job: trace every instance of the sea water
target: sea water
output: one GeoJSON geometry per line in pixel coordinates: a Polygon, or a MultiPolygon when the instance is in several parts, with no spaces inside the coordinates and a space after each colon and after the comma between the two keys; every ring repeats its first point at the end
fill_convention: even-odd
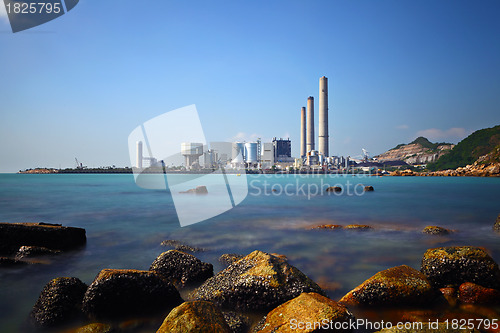
{"type": "Polygon", "coordinates": [[[247,175],[249,193],[243,202],[225,213],[202,222],[181,228],[170,193],[166,190],[150,190],[137,187],[131,174],[52,174],[48,175],[0,174],[0,222],[45,222],[85,228],[87,233],[87,245],[82,249],[44,259],[46,263],[16,268],[1,268],[0,273],[0,332],[19,332],[44,285],[53,278],[73,275],[89,285],[102,268],[147,269],[159,253],[167,249],[159,245],[164,239],[175,239],[207,251],[194,254],[202,260],[212,263],[216,272],[224,268],[217,260],[222,253],[247,254],[256,249],[286,255],[289,262],[321,285],[332,299],[337,300],[350,290],[380,270],[403,264],[419,269],[423,253],[431,247],[462,245],[481,246],[487,249],[496,261],[500,263],[500,235],[491,230],[500,209],[500,178],[372,177],[317,175],[247,175]],[[311,230],[312,226],[324,224],[366,224],[373,227],[367,231],[343,230],[311,230]],[[436,225],[456,231],[446,236],[424,235],[421,231],[427,225],[436,225]],[[324,192],[327,185],[344,187],[342,193],[324,192]],[[362,192],[362,185],[373,185],[375,192],[362,192]]]}

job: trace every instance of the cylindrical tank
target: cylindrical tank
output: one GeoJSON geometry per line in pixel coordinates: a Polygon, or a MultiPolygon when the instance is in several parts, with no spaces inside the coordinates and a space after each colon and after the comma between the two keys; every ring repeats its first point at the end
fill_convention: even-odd
{"type": "Polygon", "coordinates": [[[203,143],[181,143],[181,154],[185,156],[199,156],[203,155],[203,143]]]}
{"type": "Polygon", "coordinates": [[[328,79],[324,76],[320,78],[319,85],[319,109],[318,146],[318,152],[326,157],[329,156],[329,151],[328,142],[329,138],[328,131],[328,79]]]}
{"type": "Polygon", "coordinates": [[[245,162],[248,163],[256,163],[258,162],[257,153],[257,143],[255,142],[251,142],[249,143],[245,143],[245,162]]]}
{"type": "Polygon", "coordinates": [[[309,98],[308,96],[307,107],[306,132],[307,132],[306,143],[306,150],[309,151],[315,150],[314,131],[314,99],[311,95],[309,98]]]}
{"type": "Polygon", "coordinates": [[[143,165],[142,163],[143,161],[143,148],[142,141],[137,141],[136,146],[137,144],[136,153],[137,153],[136,158],[136,167],[142,169],[143,165]]]}
{"type": "Polygon", "coordinates": [[[244,144],[243,142],[236,142],[232,144],[232,160],[236,159],[238,155],[241,155],[242,159],[241,163],[242,161],[243,163],[243,158],[245,153],[244,144]]]}
{"type": "Polygon", "coordinates": [[[300,142],[300,156],[302,157],[306,156],[307,151],[306,148],[306,108],[302,106],[301,111],[301,123],[300,142]]]}

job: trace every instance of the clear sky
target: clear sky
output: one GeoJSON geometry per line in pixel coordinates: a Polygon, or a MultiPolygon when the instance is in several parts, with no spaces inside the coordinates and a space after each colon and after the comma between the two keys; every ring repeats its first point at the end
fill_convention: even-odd
{"type": "Polygon", "coordinates": [[[128,134],[141,123],[165,112],[196,103],[207,141],[284,137],[291,137],[293,156],[299,153],[300,108],[306,105],[307,97],[314,96],[317,122],[319,78],[324,75],[329,78],[329,129],[331,154],[357,156],[363,147],[374,155],[423,135],[434,141],[458,142],[475,130],[500,124],[500,2],[487,0],[349,1],[326,0],[298,1],[182,1],[82,0],[70,13],[36,28],[12,34],[3,7],[0,13],[0,173],[35,167],[73,167],[75,156],[88,166],[130,166],[127,143],[128,134]]]}

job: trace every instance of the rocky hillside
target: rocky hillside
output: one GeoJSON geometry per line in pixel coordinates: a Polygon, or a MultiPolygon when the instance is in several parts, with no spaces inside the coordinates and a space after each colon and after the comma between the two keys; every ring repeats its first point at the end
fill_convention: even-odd
{"type": "Polygon", "coordinates": [[[467,165],[471,165],[477,161],[482,165],[487,164],[486,160],[495,159],[495,150],[500,144],[500,125],[497,126],[476,131],[457,144],[455,148],[447,154],[440,158],[434,163],[427,165],[427,168],[432,171],[451,169],[456,169],[460,167],[466,167],[467,165]]]}
{"type": "Polygon", "coordinates": [[[401,144],[386,152],[375,157],[379,162],[394,161],[403,161],[411,165],[432,163],[437,160],[456,146],[449,143],[432,143],[427,139],[423,137],[419,137],[409,144],[401,144]]]}

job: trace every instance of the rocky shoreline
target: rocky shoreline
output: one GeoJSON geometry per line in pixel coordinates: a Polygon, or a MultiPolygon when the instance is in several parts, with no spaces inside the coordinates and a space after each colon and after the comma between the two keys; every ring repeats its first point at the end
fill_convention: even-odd
{"type": "MultiPolygon", "coordinates": [[[[206,249],[196,248],[175,240],[165,240],[161,245],[175,248],[162,252],[151,264],[149,270],[123,269],[102,269],[88,286],[76,277],[57,277],[46,284],[28,317],[32,331],[71,333],[98,332],[233,332],[237,333],[276,332],[316,332],[322,330],[340,332],[500,332],[500,268],[484,248],[470,246],[454,246],[429,249],[423,253],[420,267],[412,267],[403,264],[380,271],[337,300],[330,299],[322,288],[305,274],[290,264],[284,254],[271,254],[256,250],[246,255],[236,254],[223,254],[218,260],[228,266],[214,275],[213,264],[202,261],[189,252],[199,252],[206,249]],[[456,323],[470,323],[463,327],[456,323]]],[[[59,225],[35,224],[14,224],[14,228],[31,228],[36,230],[68,228],[59,225]]],[[[430,225],[421,232],[433,235],[445,234],[452,231],[430,225]]],[[[50,252],[42,255],[57,255],[57,251],[68,249],[52,239],[50,252]]],[[[326,224],[313,228],[325,233],[338,228],[326,224]]],[[[28,251],[30,243],[25,239],[20,242],[25,243],[17,253],[28,251]]],[[[500,230],[500,214],[493,226],[494,231],[500,230]]],[[[1,223],[0,231],[10,228],[1,223]]],[[[17,245],[19,240],[12,241],[17,245]]]]}

